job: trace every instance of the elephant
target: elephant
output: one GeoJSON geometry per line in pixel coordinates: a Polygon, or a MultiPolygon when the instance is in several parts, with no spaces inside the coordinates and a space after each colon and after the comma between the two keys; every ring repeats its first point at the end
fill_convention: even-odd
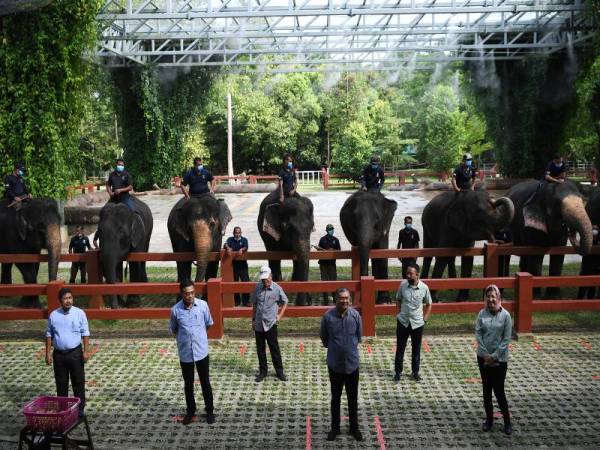
{"type": "MultiPolygon", "coordinates": [[[[8,207],[9,200],[0,200],[0,228],[2,232],[0,239],[0,253],[9,254],[39,254],[43,248],[48,250],[48,277],[50,281],[56,280],[61,250],[61,235],[60,230],[61,220],[56,200],[50,199],[34,198],[25,202],[20,210],[16,211],[14,207],[8,207]]],[[[39,263],[16,263],[25,283],[36,283],[39,269],[39,263]]],[[[1,284],[12,284],[12,263],[3,263],[1,273],[1,284]]],[[[26,296],[21,299],[20,306],[30,308],[40,308],[38,296],[26,296]]]]}
{"type": "MultiPolygon", "coordinates": [[[[387,198],[378,191],[362,191],[358,190],[346,199],[340,211],[340,221],[345,235],[352,245],[358,247],[360,260],[360,272],[361,276],[369,275],[369,250],[374,249],[387,249],[389,245],[389,233],[394,214],[397,208],[397,202],[387,198]]],[[[383,279],[388,279],[388,259],[372,259],[372,270],[374,278],[383,279]]],[[[377,302],[381,303],[389,300],[388,292],[379,292],[377,302]]]]}
{"type": "MultiPolygon", "coordinates": [[[[220,251],[222,243],[222,237],[232,217],[229,209],[225,202],[216,198],[213,194],[207,193],[197,196],[193,196],[188,199],[182,198],[173,207],[169,215],[167,225],[172,247],[174,252],[195,252],[196,258],[196,268],[195,281],[200,282],[216,277],[219,263],[215,261],[209,262],[208,258],[211,251],[216,252],[220,251]]],[[[177,261],[178,282],[191,277],[191,261],[177,261]]]]}
{"type": "MultiPolygon", "coordinates": [[[[444,192],[433,198],[425,207],[422,214],[422,221],[424,233],[423,240],[423,248],[472,248],[477,240],[487,240],[494,241],[494,234],[498,231],[509,226],[513,220],[515,208],[511,199],[504,197],[494,200],[486,190],[482,189],[475,190],[463,190],[459,192],[444,192]]],[[[456,278],[455,257],[436,257],[432,278],[441,278],[447,265],[449,278],[456,278]]],[[[467,278],[471,277],[473,266],[473,256],[462,256],[461,261],[461,278],[467,278]]],[[[425,257],[421,274],[422,278],[428,278],[432,257],[425,257]]],[[[457,300],[468,300],[468,290],[460,290],[457,300]]]]}
{"type": "MultiPolygon", "coordinates": [[[[108,201],[101,210],[97,234],[100,244],[100,259],[104,276],[106,283],[111,284],[122,281],[122,261],[127,258],[130,252],[148,252],[153,226],[153,218],[150,208],[142,201],[135,197],[130,197],[135,208],[135,212],[131,211],[126,204],[108,201]]],[[[130,281],[135,282],[147,282],[146,263],[129,261],[130,281]]],[[[111,308],[118,308],[119,304],[116,295],[109,295],[109,304],[111,308]]],[[[128,296],[126,306],[136,306],[138,296],[128,296]]]]}
{"type": "MultiPolygon", "coordinates": [[[[541,182],[537,180],[527,180],[513,186],[506,194],[513,202],[515,206],[515,218],[512,224],[512,231],[515,245],[534,246],[565,246],[569,240],[577,252],[582,255],[588,254],[592,244],[592,225],[585,209],[583,199],[576,184],[567,180],[560,183],[541,182]]],[[[520,270],[538,277],[542,272],[543,255],[520,257],[520,270]]],[[[549,276],[561,276],[564,259],[564,255],[550,255],[549,276]]],[[[560,288],[547,288],[546,297],[560,297],[560,288]]],[[[540,294],[538,289],[535,294],[540,294]]]]}
{"type": "MultiPolygon", "coordinates": [[[[267,251],[290,251],[294,253],[292,281],[307,281],[309,276],[310,235],[314,229],[313,205],[311,200],[298,194],[285,198],[283,203],[279,204],[279,188],[265,196],[260,205],[257,223],[258,229],[267,251]]],[[[269,260],[269,265],[272,271],[273,280],[278,281],[282,280],[281,271],[281,260],[269,260]]],[[[298,293],[296,299],[296,305],[311,304],[311,297],[306,293],[298,293]]]]}

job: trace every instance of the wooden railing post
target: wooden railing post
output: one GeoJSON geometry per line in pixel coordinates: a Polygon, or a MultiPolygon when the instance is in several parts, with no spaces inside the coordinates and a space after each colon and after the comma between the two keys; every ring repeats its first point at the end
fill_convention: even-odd
{"type": "Polygon", "coordinates": [[[363,336],[375,336],[376,332],[375,300],[375,280],[373,276],[364,276],[360,278],[361,306],[361,312],[363,324],[363,336]]]}
{"type": "Polygon", "coordinates": [[[533,277],[530,273],[524,272],[517,272],[516,277],[515,302],[514,305],[514,330],[517,334],[530,334],[532,331],[533,295],[533,277]]]}
{"type": "Polygon", "coordinates": [[[497,252],[498,248],[498,244],[494,243],[484,242],[484,277],[497,277],[499,273],[498,269],[499,267],[499,258],[497,252]]]}
{"type": "MultiPolygon", "coordinates": [[[[358,247],[354,246],[351,249],[352,254],[351,259],[351,274],[352,280],[360,280],[361,276],[360,269],[360,258],[359,251],[358,247]]],[[[354,303],[358,305],[361,303],[361,293],[357,292],[354,296],[354,303]]]]}
{"type": "Polygon", "coordinates": [[[326,169],[323,169],[322,172],[323,184],[323,188],[324,190],[328,190],[329,184],[329,174],[326,169]]]}
{"type": "Polygon", "coordinates": [[[209,339],[222,339],[224,334],[224,327],[222,305],[222,299],[221,278],[210,278],[207,283],[207,293],[209,309],[214,323],[209,329],[207,334],[209,339]]]}
{"type": "MultiPolygon", "coordinates": [[[[224,282],[234,282],[233,259],[231,255],[223,248],[220,253],[221,271],[221,277],[224,282]]],[[[223,307],[235,307],[234,298],[234,294],[223,294],[223,307]]]]}
{"type": "MultiPolygon", "coordinates": [[[[86,262],[87,282],[90,284],[102,284],[102,274],[100,258],[100,249],[94,249],[86,252],[86,262]]],[[[90,296],[89,307],[96,309],[104,308],[104,303],[103,296],[99,294],[94,294],[90,296]]]]}
{"type": "Polygon", "coordinates": [[[64,280],[55,280],[49,282],[47,286],[47,309],[48,315],[56,309],[60,307],[60,301],[59,303],[58,293],[60,289],[64,286],[64,280]]]}

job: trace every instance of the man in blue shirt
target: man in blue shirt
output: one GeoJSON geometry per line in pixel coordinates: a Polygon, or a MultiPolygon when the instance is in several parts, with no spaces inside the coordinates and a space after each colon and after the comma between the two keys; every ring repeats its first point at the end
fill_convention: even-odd
{"type": "MultiPolygon", "coordinates": [[[[76,234],[71,239],[69,246],[69,253],[80,254],[92,249],[88,237],[83,232],[83,226],[76,226],[76,234]]],[[[81,283],[86,283],[86,262],[72,262],[70,273],[70,283],[72,284],[76,282],[77,273],[81,271],[81,283]]]]}
{"type": "Polygon", "coordinates": [[[327,362],[331,387],[331,428],[326,439],[333,442],[340,433],[340,407],[342,391],[345,385],[347,395],[350,424],[350,434],[358,441],[362,441],[362,435],[358,427],[358,394],[359,372],[359,358],[358,345],[361,341],[362,335],[362,324],[360,314],[350,306],[351,299],[349,289],[341,288],[336,291],[336,307],[328,311],[321,320],[320,336],[323,344],[327,349],[327,362]]]}
{"type": "Polygon", "coordinates": [[[46,334],[46,361],[48,365],[53,364],[57,392],[57,396],[68,397],[68,386],[70,377],[74,395],[80,399],[79,412],[82,417],[84,413],[85,401],[85,377],[84,364],[89,358],[89,328],[85,312],[73,305],[73,296],[69,288],[62,288],[58,294],[61,307],[53,311],[49,316],[46,334]],[[53,346],[55,351],[50,353],[53,346]]]}
{"type": "Polygon", "coordinates": [[[170,330],[176,337],[181,368],[184,381],[184,387],[186,403],[186,414],[182,422],[186,426],[192,421],[196,411],[196,405],[194,395],[194,365],[199,375],[205,406],[207,423],[212,425],[215,421],[212,390],[209,377],[209,354],[207,329],[214,324],[206,301],[195,297],[194,283],[189,279],[180,282],[180,292],[182,299],[172,307],[170,321],[170,330]]]}
{"type": "Polygon", "coordinates": [[[180,187],[182,192],[188,200],[192,196],[199,196],[208,193],[213,193],[213,175],[203,166],[202,159],[197,156],[194,160],[194,166],[185,174],[180,187]],[[189,186],[189,192],[185,190],[184,186],[189,186]]]}
{"type": "MultiPolygon", "coordinates": [[[[241,255],[248,251],[248,242],[246,238],[242,236],[242,231],[240,227],[236,226],[233,231],[233,237],[229,237],[225,243],[224,247],[229,255],[241,255]]],[[[249,282],[248,265],[247,260],[239,260],[235,259],[233,263],[234,281],[249,282]]],[[[250,306],[250,296],[247,292],[242,294],[236,293],[234,295],[236,307],[240,305],[240,303],[244,306],[250,306]]]]}
{"type": "Polygon", "coordinates": [[[10,205],[14,205],[16,211],[20,209],[23,201],[30,200],[31,196],[24,180],[25,166],[21,163],[14,164],[14,169],[12,174],[5,177],[4,182],[4,186],[5,190],[4,195],[8,200],[10,205]]]}
{"type": "Polygon", "coordinates": [[[384,185],[385,179],[385,175],[383,170],[380,164],[381,162],[379,155],[374,155],[371,159],[370,164],[364,167],[361,177],[360,176],[361,187],[363,191],[371,191],[380,192],[384,185]]]}

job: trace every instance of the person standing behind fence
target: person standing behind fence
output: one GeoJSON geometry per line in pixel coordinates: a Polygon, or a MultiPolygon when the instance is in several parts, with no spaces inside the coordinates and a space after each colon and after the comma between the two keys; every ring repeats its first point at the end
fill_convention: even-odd
{"type": "Polygon", "coordinates": [[[486,416],[482,429],[487,432],[492,428],[494,419],[493,414],[492,391],[494,392],[504,419],[504,432],[508,435],[512,434],[512,428],[508,404],[505,393],[505,381],[507,370],[507,363],[509,356],[509,346],[512,330],[512,320],[510,315],[501,305],[501,294],[497,286],[492,284],[487,287],[484,292],[485,308],[480,311],[476,321],[475,332],[477,343],[477,359],[482,381],[484,407],[486,416]]]}
{"type": "MultiPolygon", "coordinates": [[[[246,238],[242,236],[242,229],[237,225],[233,230],[233,236],[228,238],[224,246],[224,247],[229,255],[234,254],[242,255],[244,253],[248,251],[248,242],[246,238]]],[[[249,282],[248,264],[246,260],[233,260],[234,281],[249,282]]],[[[236,306],[242,305],[245,306],[250,306],[250,295],[247,293],[235,293],[234,297],[236,306]]]]}
{"type": "Polygon", "coordinates": [[[345,385],[347,398],[350,423],[349,433],[358,441],[362,441],[363,438],[358,425],[358,397],[359,375],[359,356],[358,345],[361,341],[362,335],[362,324],[360,314],[354,309],[350,307],[351,299],[349,289],[341,288],[336,291],[336,307],[328,311],[321,320],[320,337],[324,347],[327,348],[327,363],[331,387],[331,428],[326,439],[333,442],[340,433],[340,408],[342,391],[345,385]]]}
{"type": "MultiPolygon", "coordinates": [[[[320,250],[341,250],[340,242],[334,235],[334,228],[332,224],[326,224],[326,235],[320,238],[319,243],[317,248],[320,250]]],[[[335,259],[327,260],[320,259],[318,262],[320,270],[321,281],[337,281],[337,268],[335,259]]],[[[330,293],[324,292],[323,295],[323,305],[327,305],[329,302],[329,298],[330,293]]]]}
{"type": "MultiPolygon", "coordinates": [[[[76,234],[71,238],[69,246],[69,253],[81,254],[92,249],[88,237],[83,234],[83,226],[76,226],[76,234]]],[[[86,262],[72,262],[70,273],[70,283],[72,284],[76,282],[77,273],[81,272],[81,283],[86,283],[86,262]]]]}
{"type": "Polygon", "coordinates": [[[194,284],[189,278],[180,282],[180,293],[182,300],[178,301],[171,309],[170,324],[170,330],[176,337],[181,370],[184,381],[184,388],[186,403],[186,414],[183,419],[183,425],[187,425],[192,421],[196,411],[196,404],[194,394],[194,367],[198,373],[205,405],[207,424],[215,423],[212,389],[209,374],[209,351],[207,329],[214,324],[207,302],[195,296],[194,284]]]}
{"type": "Polygon", "coordinates": [[[395,372],[394,381],[399,382],[403,371],[403,364],[404,354],[409,336],[411,340],[412,352],[411,366],[413,379],[417,382],[421,380],[420,372],[420,351],[424,328],[431,312],[432,299],[428,286],[419,279],[420,267],[415,263],[408,265],[407,274],[407,279],[402,281],[396,296],[398,308],[397,321],[397,341],[395,357],[395,372]]]}
{"type": "MultiPolygon", "coordinates": [[[[411,216],[406,216],[404,219],[404,224],[405,226],[399,233],[397,248],[410,249],[419,248],[420,237],[418,231],[413,228],[413,220],[411,216]]],[[[406,280],[406,273],[410,264],[416,263],[416,258],[411,257],[409,258],[401,258],[402,270],[402,278],[406,280]]]]}
{"type": "Polygon", "coordinates": [[[277,378],[283,381],[288,381],[284,372],[278,339],[277,330],[277,325],[283,316],[287,307],[288,299],[282,288],[276,283],[272,281],[271,269],[267,266],[262,266],[260,270],[260,280],[251,296],[251,301],[253,306],[252,315],[252,325],[255,335],[256,344],[259,363],[259,371],[254,381],[261,382],[266,378],[268,369],[267,362],[265,341],[268,344],[271,355],[272,362],[275,369],[277,378]]]}
{"type": "Polygon", "coordinates": [[[89,358],[89,339],[90,333],[87,318],[84,311],[74,306],[74,300],[71,290],[67,288],[61,288],[58,294],[61,307],[53,311],[49,316],[46,333],[46,342],[45,346],[46,354],[45,360],[47,365],[53,364],[57,392],[57,396],[68,397],[69,378],[70,379],[74,395],[80,399],[79,410],[79,417],[83,416],[86,402],[85,389],[85,373],[84,364],[89,358]]]}

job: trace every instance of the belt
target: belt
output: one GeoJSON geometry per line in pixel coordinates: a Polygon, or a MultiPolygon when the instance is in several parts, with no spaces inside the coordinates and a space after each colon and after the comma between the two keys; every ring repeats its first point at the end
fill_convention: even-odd
{"type": "Polygon", "coordinates": [[[54,348],[54,351],[60,354],[68,354],[76,350],[81,348],[81,344],[76,347],[71,349],[63,350],[61,350],[54,348]]]}

